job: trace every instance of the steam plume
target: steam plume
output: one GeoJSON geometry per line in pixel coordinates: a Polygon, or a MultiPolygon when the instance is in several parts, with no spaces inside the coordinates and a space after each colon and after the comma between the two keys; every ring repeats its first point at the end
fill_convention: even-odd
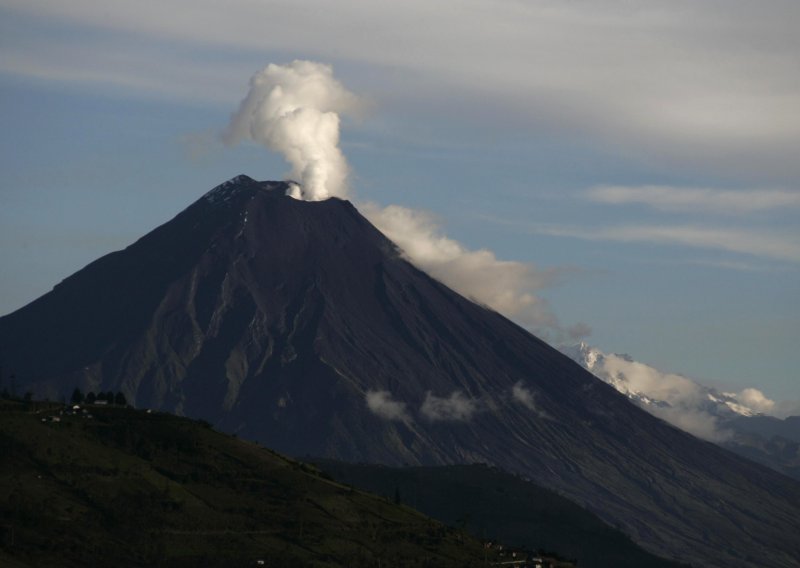
{"type": "Polygon", "coordinates": [[[458,242],[443,235],[432,215],[425,212],[394,205],[382,208],[370,203],[360,205],[360,210],[376,227],[400,247],[407,258],[418,267],[463,295],[489,307],[546,337],[552,334],[559,340],[565,336],[573,340],[590,335],[591,329],[583,323],[565,330],[546,302],[534,293],[552,284],[559,278],[556,271],[539,269],[529,264],[498,259],[489,249],[470,250],[458,242]]]}
{"type": "MultiPolygon", "coordinates": [[[[291,177],[300,181],[300,185],[292,185],[288,194],[298,199],[317,201],[333,196],[347,198],[348,165],[339,147],[339,113],[354,114],[364,106],[362,102],[333,77],[332,67],[320,63],[297,60],[288,65],[270,64],[251,78],[249,91],[232,118],[224,136],[226,143],[235,144],[243,140],[253,140],[282,155],[292,166],[291,177]]],[[[529,264],[500,260],[489,250],[471,250],[443,235],[430,214],[394,205],[383,208],[370,204],[360,204],[359,208],[378,229],[400,246],[410,261],[458,292],[515,320],[543,337],[560,341],[580,339],[591,332],[585,323],[564,329],[546,302],[534,293],[557,279],[554,271],[541,271],[529,264]]],[[[383,399],[372,398],[376,409],[383,399]]]]}
{"type": "Polygon", "coordinates": [[[314,62],[297,60],[287,65],[270,64],[252,77],[248,93],[232,117],[224,136],[226,143],[235,144],[245,139],[254,141],[282,154],[292,167],[289,177],[300,181],[300,186],[292,186],[291,195],[296,198],[313,201],[323,200],[332,196],[345,197],[347,193],[348,165],[339,147],[340,114],[354,113],[360,105],[358,98],[343,87],[334,77],[330,66],[314,62]]]}

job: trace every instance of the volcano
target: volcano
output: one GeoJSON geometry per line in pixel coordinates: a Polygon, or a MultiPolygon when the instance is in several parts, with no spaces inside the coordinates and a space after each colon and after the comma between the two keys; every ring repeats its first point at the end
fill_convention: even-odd
{"type": "Polygon", "coordinates": [[[514,472],[559,492],[621,528],[654,553],[702,566],[798,566],[800,559],[800,483],[691,436],[644,412],[570,359],[499,314],[456,293],[418,269],[349,202],[335,198],[309,203],[286,196],[288,184],[237,177],[208,192],[191,206],[126,249],[103,257],[58,284],[51,292],[0,320],[0,355],[4,368],[16,374],[18,384],[41,396],[67,396],[76,385],[85,391],[121,391],[136,405],[207,420],[217,427],[288,454],[394,465],[428,465],[483,462],[514,472]]]}

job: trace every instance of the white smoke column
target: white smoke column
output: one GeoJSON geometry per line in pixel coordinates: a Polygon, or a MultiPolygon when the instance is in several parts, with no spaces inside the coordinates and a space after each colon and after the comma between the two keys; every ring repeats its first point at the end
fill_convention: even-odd
{"type": "Polygon", "coordinates": [[[296,198],[312,201],[324,200],[332,196],[347,197],[348,165],[339,147],[340,114],[354,114],[360,106],[359,99],[347,90],[334,78],[331,66],[310,61],[297,60],[288,65],[271,64],[251,78],[248,93],[233,116],[224,136],[226,143],[235,144],[243,140],[251,140],[264,145],[269,149],[281,153],[292,166],[290,177],[300,182],[300,187],[294,186],[291,195],[296,198]]]}

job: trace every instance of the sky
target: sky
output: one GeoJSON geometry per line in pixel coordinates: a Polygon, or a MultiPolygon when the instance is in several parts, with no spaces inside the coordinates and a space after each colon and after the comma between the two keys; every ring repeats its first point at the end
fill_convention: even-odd
{"type": "MultiPolygon", "coordinates": [[[[343,113],[339,137],[349,168],[349,197],[389,228],[412,210],[414,227],[485,272],[481,286],[511,286],[538,309],[508,314],[554,342],[582,339],[608,353],[623,352],[658,368],[733,391],[755,386],[776,400],[800,400],[796,342],[800,334],[800,70],[800,5],[795,1],[463,0],[385,2],[229,0],[94,1],[0,0],[0,315],[15,311],[100,255],[124,247],[173,216],[218,183],[241,173],[263,180],[284,178],[291,169],[280,154],[249,141],[226,145],[224,134],[247,91],[250,78],[268,65],[309,59],[330,66],[337,80],[359,99],[357,112],[343,113]]],[[[441,279],[464,276],[459,266],[441,279]]]]}

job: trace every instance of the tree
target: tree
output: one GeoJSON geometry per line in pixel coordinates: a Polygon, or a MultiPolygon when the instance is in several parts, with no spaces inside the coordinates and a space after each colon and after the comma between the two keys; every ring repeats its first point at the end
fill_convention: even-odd
{"type": "Polygon", "coordinates": [[[97,397],[93,391],[90,391],[86,396],[84,401],[88,404],[94,404],[97,399],[97,397]]]}
{"type": "Polygon", "coordinates": [[[83,402],[84,402],[84,396],[80,389],[76,387],[73,392],[71,398],[71,403],[74,404],[79,404],[83,402]]]}
{"type": "Polygon", "coordinates": [[[121,392],[122,391],[118,392],[114,398],[114,404],[121,406],[127,406],[127,403],[125,395],[121,392]]]}
{"type": "Polygon", "coordinates": [[[110,405],[114,404],[115,396],[113,392],[112,391],[108,391],[105,395],[105,399],[106,399],[109,405],[110,405]]]}

